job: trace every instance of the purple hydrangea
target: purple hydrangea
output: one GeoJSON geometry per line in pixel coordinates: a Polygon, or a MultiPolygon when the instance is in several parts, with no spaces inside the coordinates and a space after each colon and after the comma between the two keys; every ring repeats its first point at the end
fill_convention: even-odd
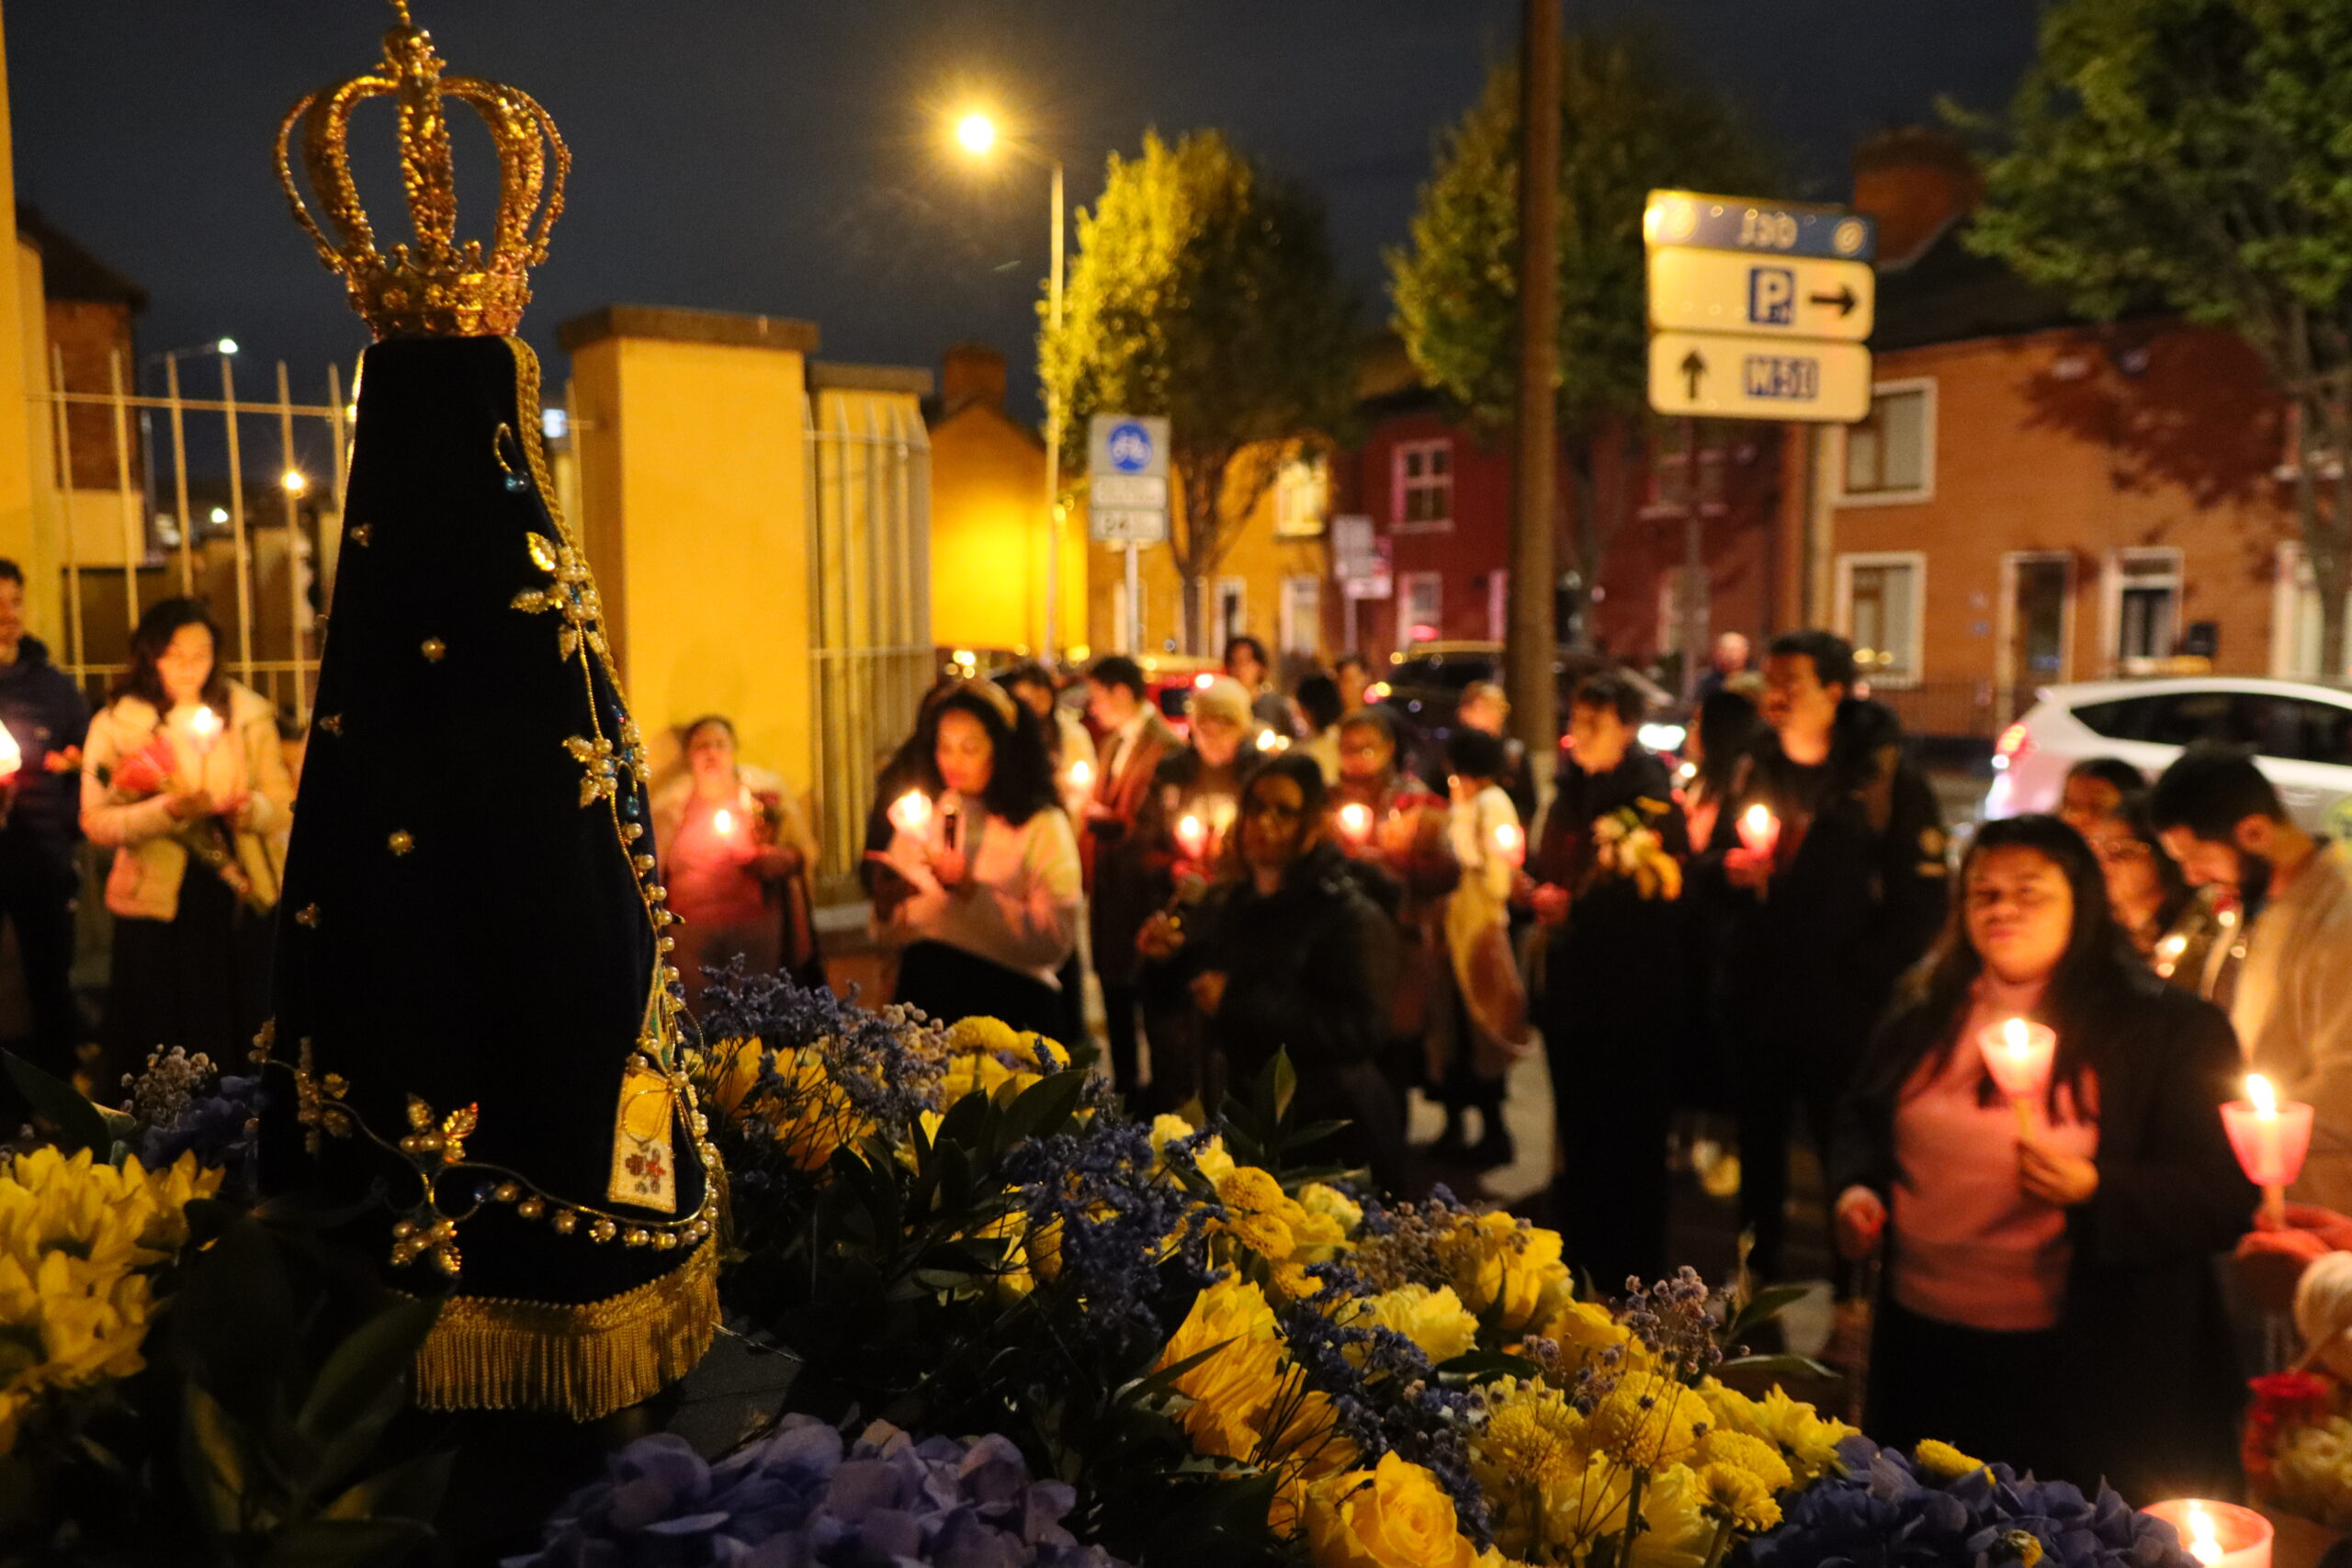
{"type": "Polygon", "coordinates": [[[142,1165],[151,1170],[167,1168],[185,1152],[194,1152],[200,1165],[225,1169],[228,1190],[250,1194],[254,1189],[254,1164],[257,1147],[257,1129],[265,1097],[260,1077],[232,1075],[220,1077],[209,1092],[194,1094],[178,1106],[168,1121],[142,1125],[136,1152],[142,1165]]]}
{"type": "Polygon", "coordinates": [[[1955,1480],[1921,1475],[1903,1455],[1857,1436],[1840,1449],[1845,1473],[1828,1476],[1792,1503],[1782,1526],[1749,1545],[1751,1568],[1809,1568],[1825,1563],[1848,1568],[1976,1568],[2021,1562],[2027,1535],[2039,1546],[2041,1568],[2197,1568],[2193,1559],[2180,1550],[2173,1527],[2132,1510],[2111,1488],[2102,1487],[2095,1500],[2071,1483],[2020,1477],[2007,1465],[1994,1464],[1955,1480]]]}
{"type": "Polygon", "coordinates": [[[572,1495],[543,1528],[543,1545],[531,1555],[506,1559],[503,1568],[860,1568],[868,1564],[933,1565],[937,1568],[1125,1568],[1099,1547],[1080,1546],[1060,1522],[1075,1500],[1064,1483],[1033,1481],[1017,1448],[999,1435],[965,1443],[939,1436],[919,1441],[887,1423],[875,1423],[853,1444],[814,1416],[794,1415],[767,1436],[712,1464],[682,1438],[669,1433],[640,1438],[609,1460],[605,1478],[572,1495]]]}

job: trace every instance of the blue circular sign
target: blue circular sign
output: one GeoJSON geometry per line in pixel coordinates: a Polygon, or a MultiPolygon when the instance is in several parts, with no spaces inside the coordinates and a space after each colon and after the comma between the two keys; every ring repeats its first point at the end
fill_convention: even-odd
{"type": "Polygon", "coordinates": [[[1137,421],[1125,421],[1113,426],[1106,439],[1107,454],[1113,466],[1122,473],[1139,473],[1152,465],[1153,446],[1149,431],[1137,421]]]}

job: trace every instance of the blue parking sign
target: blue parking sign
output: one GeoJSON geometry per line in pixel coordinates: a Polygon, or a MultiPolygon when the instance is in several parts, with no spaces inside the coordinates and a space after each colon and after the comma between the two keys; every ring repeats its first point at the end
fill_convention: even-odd
{"type": "Polygon", "coordinates": [[[1795,324],[1797,301],[1796,275],[1792,268],[1756,265],[1749,269],[1748,290],[1748,321],[1752,325],[1790,326],[1795,324]]]}

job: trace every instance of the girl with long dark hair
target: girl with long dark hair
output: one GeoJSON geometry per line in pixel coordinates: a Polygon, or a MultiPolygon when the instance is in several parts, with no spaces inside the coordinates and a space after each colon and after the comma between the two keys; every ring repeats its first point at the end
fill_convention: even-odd
{"type": "Polygon", "coordinates": [[[2101,866],[2078,832],[2053,817],[2024,817],[1985,824],[1962,866],[1962,897],[1941,941],[1874,1042],[1846,1104],[1832,1156],[1838,1239],[1849,1258],[1884,1248],[1884,1282],[1870,1371],[1871,1430],[1894,1444],[1932,1438],[2089,1486],[2105,1476],[2131,1495],[2210,1495],[2233,1473],[2235,1373],[2211,1261],[2247,1228],[2256,1198],[2230,1153],[2217,1107],[2235,1095],[2240,1055],[2225,1014],[2160,980],[2141,962],[2110,914],[2101,866]],[[1979,1033],[2015,1017],[2049,1025],[2056,1041],[2047,1088],[2023,1124],[1997,1092],[1978,1049],[1979,1033]]]}
{"type": "Polygon", "coordinates": [[[902,949],[895,998],[944,1020],[983,1015],[1052,1036],[1066,1032],[1068,1013],[1057,976],[1075,946],[1081,903],[1081,874],[1074,831],[1057,801],[1056,786],[1035,715],[993,682],[971,681],[946,692],[925,709],[910,757],[919,781],[911,799],[886,804],[895,828],[880,859],[905,883],[904,897],[876,903],[877,935],[902,949]]]}
{"type": "Polygon", "coordinates": [[[220,672],[218,627],[199,602],[184,598],[161,601],[143,615],[131,638],[130,666],[90,728],[83,764],[81,824],[91,841],[115,849],[105,899],[115,919],[107,1044],[118,1065],[131,1065],[159,1047],[179,1045],[222,1062],[241,1059],[266,1012],[271,929],[282,874],[282,839],[294,794],[270,701],[220,672]]]}

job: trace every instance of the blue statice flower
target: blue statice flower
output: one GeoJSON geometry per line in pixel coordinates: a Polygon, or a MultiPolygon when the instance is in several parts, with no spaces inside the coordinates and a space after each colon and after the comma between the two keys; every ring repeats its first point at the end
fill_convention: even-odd
{"type": "MultiPolygon", "coordinates": [[[[814,1052],[857,1116],[884,1127],[899,1127],[938,1105],[944,1053],[937,1026],[922,1021],[910,1010],[894,1006],[873,1011],[843,1000],[828,988],[807,988],[780,975],[749,973],[741,957],[708,970],[698,1022],[707,1043],[759,1040],[771,1051],[814,1052]]],[[[772,1058],[764,1068],[761,1087],[773,1089],[779,1086],[772,1058]]]]}
{"type": "Polygon", "coordinates": [[[1282,1312],[1282,1325],[1289,1357],[1305,1371],[1309,1387],[1330,1395],[1340,1430],[1357,1444],[1366,1469],[1390,1451],[1429,1469],[1453,1499],[1461,1528],[1482,1550],[1492,1539],[1487,1496],[1469,1464],[1468,1440],[1480,1401],[1467,1390],[1441,1386],[1427,1355],[1408,1337],[1391,1328],[1338,1325],[1313,1305],[1296,1305],[1282,1312]]]}
{"type": "Polygon", "coordinates": [[[542,1545],[535,1552],[504,1560],[503,1568],[704,1568],[725,1564],[855,1568],[882,1563],[920,1568],[1125,1568],[1100,1547],[1080,1545],[1061,1522],[1075,1502],[1072,1489],[1059,1482],[1033,1480],[1016,1447],[999,1435],[965,1443],[939,1436],[919,1441],[886,1423],[875,1423],[853,1445],[815,1417],[794,1414],[764,1438],[712,1464],[682,1438],[667,1433],[639,1439],[608,1460],[605,1477],[572,1495],[542,1528],[542,1545]]]}
{"type": "Polygon", "coordinates": [[[176,1047],[150,1053],[143,1071],[121,1079],[128,1095],[122,1109],[137,1125],[133,1151],[146,1168],[158,1169],[173,1164],[182,1153],[193,1152],[203,1166],[226,1169],[231,1190],[252,1193],[259,1118],[265,1096],[258,1077],[220,1076],[209,1055],[176,1047]]]}
{"type": "Polygon", "coordinates": [[[1861,1568],[2005,1568],[2037,1554],[2042,1568],[2196,1568],[2194,1559],[2181,1550],[2172,1527],[2132,1509],[2110,1488],[2102,1487],[2094,1500],[2072,1483],[2019,1477],[2008,1465],[1991,1464],[1952,1480],[1924,1473],[1900,1453],[1857,1436],[1839,1450],[1844,1473],[1827,1476],[1790,1504],[1784,1524],[1749,1545],[1751,1568],[1806,1568],[1827,1562],[1861,1568]]]}
{"type": "Polygon", "coordinates": [[[1059,1266],[1053,1287],[1085,1303],[1070,1327],[1116,1354],[1156,1348],[1174,1329],[1157,1303],[1166,1297],[1172,1269],[1186,1299],[1213,1278],[1207,1253],[1209,1227],[1222,1210],[1153,1175],[1159,1161],[1147,1127],[1099,1114],[1085,1132],[1033,1138],[1008,1151],[1002,1170],[1006,1183],[1018,1190],[1031,1235],[1057,1223],[1059,1266]]]}

